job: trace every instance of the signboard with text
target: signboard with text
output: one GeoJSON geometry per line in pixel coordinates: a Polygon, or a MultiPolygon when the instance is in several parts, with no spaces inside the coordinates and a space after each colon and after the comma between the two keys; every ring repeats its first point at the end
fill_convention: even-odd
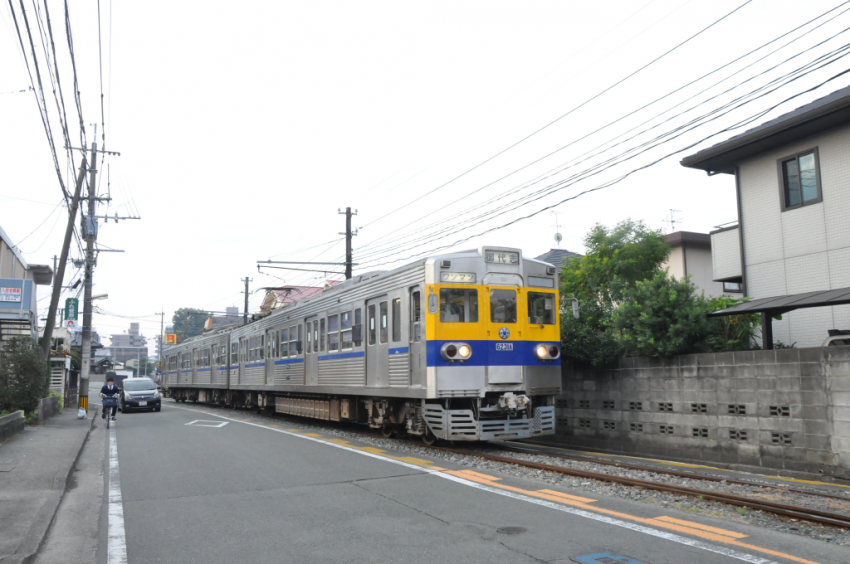
{"type": "Polygon", "coordinates": [[[168,345],[176,345],[177,343],[177,335],[175,334],[166,334],[165,339],[165,344],[168,345]]]}
{"type": "Polygon", "coordinates": [[[15,302],[20,303],[22,300],[22,289],[13,287],[0,287],[0,302],[15,302]]]}
{"type": "Polygon", "coordinates": [[[64,320],[78,320],[78,298],[67,298],[65,303],[65,307],[64,320]]]}

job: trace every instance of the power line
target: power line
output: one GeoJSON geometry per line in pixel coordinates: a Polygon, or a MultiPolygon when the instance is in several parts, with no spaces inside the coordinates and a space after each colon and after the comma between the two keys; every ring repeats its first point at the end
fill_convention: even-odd
{"type": "MultiPolygon", "coordinates": [[[[515,174],[623,120],[720,71],[758,51],[776,42],[836,10],[849,2],[844,2],[837,6],[731,61],[672,91],[667,93],[651,102],[616,119],[542,157],[535,160],[453,201],[454,204],[515,174]]],[[[681,105],[761,61],[833,20],[847,11],[847,9],[775,50],[732,74],[662,112],[614,138],[599,145],[595,148],[601,147],[681,105]]],[[[446,223],[474,211],[480,210],[480,206],[496,201],[506,194],[512,193],[518,189],[513,187],[493,197],[483,203],[451,215],[444,219],[403,235],[401,239],[413,237],[425,231],[432,230],[435,226],[446,223]]],[[[363,249],[371,247],[379,241],[390,235],[386,234],[364,245],[363,249]]],[[[395,245],[399,243],[399,233],[392,233],[395,245]]],[[[408,224],[413,224],[431,216],[424,216],[408,224]]],[[[367,252],[364,256],[371,256],[374,252],[367,252]]],[[[542,176],[537,179],[546,177],[542,176]]]]}
{"type": "Polygon", "coordinates": [[[615,185],[637,172],[648,168],[672,156],[692,148],[716,136],[745,126],[762,117],[774,109],[804,94],[814,91],[846,74],[850,73],[850,68],[836,74],[815,86],[795,94],[768,108],[732,125],[695,142],[664,155],[649,163],[633,169],[617,178],[590,189],[585,190],[579,193],[498,226],[493,227],[457,240],[450,244],[444,245],[403,258],[377,264],[372,266],[380,266],[403,260],[411,260],[422,255],[453,247],[469,240],[506,227],[525,220],[587,194],[615,185]]]}
{"type": "Polygon", "coordinates": [[[721,22],[751,2],[753,0],[747,0],[733,10],[657,57],[605,89],[571,109],[567,112],[502,150],[452,179],[367,224],[361,227],[364,228],[377,222],[409,206],[427,196],[439,190],[472,172],[521,144],[575,112],[649,67],[721,22]]]}

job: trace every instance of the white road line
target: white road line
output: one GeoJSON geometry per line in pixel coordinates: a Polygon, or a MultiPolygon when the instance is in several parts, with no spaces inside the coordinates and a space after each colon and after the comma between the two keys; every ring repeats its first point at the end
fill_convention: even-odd
{"type": "Polygon", "coordinates": [[[116,433],[114,425],[109,429],[109,469],[108,502],[108,535],[107,548],[108,564],[127,564],[127,559],[126,541],[124,525],[123,504],[120,484],[120,480],[116,433]]]}
{"type": "Polygon", "coordinates": [[[318,443],[419,471],[444,479],[481,490],[578,516],[631,530],[681,544],[720,554],[752,564],[779,564],[774,561],[728,548],[714,545],[663,531],[571,507],[485,485],[441,472],[379,455],[338,444],[328,442],[324,440],[259,424],[247,422],[199,410],[174,406],[174,408],[197,412],[227,420],[272,431],[318,443]]]}

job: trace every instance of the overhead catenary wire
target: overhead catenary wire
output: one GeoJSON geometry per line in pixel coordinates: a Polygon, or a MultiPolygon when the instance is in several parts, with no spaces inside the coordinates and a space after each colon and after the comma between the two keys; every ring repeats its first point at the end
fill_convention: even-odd
{"type": "MultiPolygon", "coordinates": [[[[716,73],[778,41],[833,12],[849,2],[845,2],[808,21],[737,58],[638,108],[598,128],[591,132],[571,141],[567,144],[469,193],[454,200],[454,204],[475,194],[579,142],[627,118],[716,73]]],[[[512,187],[482,203],[453,214],[443,219],[401,235],[395,232],[391,233],[394,239],[393,244],[397,244],[399,239],[410,238],[474,211],[479,211],[481,206],[499,199],[506,194],[511,193],[518,188],[512,187]]],[[[643,122],[644,124],[695,97],[759,62],[768,56],[782,49],[836,18],[847,11],[847,9],[761,58],[701,91],[687,99],[643,122]]],[[[374,246],[374,244],[390,235],[389,233],[367,243],[360,249],[367,249],[374,246]]],[[[423,216],[407,223],[414,224],[430,216],[423,216]]],[[[615,140],[643,124],[638,125],[614,138],[615,140]]],[[[596,147],[601,147],[610,140],[596,147]]]]}
{"type": "MultiPolygon", "coordinates": [[[[817,46],[821,45],[827,41],[841,34],[846,32],[849,28],[841,31],[834,35],[828,39],[821,42],[817,45],[810,48],[807,51],[812,49],[817,46]]],[[[415,232],[412,234],[408,234],[401,236],[397,234],[395,234],[395,241],[397,242],[406,238],[408,238],[417,233],[415,232]]],[[[791,60],[792,60],[802,54],[803,53],[797,53],[797,54],[784,60],[780,65],[783,64],[791,60]]],[[[492,214],[494,210],[490,210],[486,212],[485,212],[477,217],[472,219],[479,219],[489,214],[492,214]]],[[[539,176],[537,180],[546,178],[547,176],[551,176],[552,170],[558,171],[557,170],[557,166],[556,169],[552,169],[549,173],[539,176]]],[[[643,131],[640,133],[644,133],[653,129],[659,125],[661,125],[666,122],[671,120],[668,117],[668,120],[666,120],[660,124],[657,124],[657,125],[643,131]]],[[[370,253],[368,251],[365,255],[361,255],[361,257],[364,257],[373,256],[377,254],[375,250],[370,253]]],[[[523,196],[514,200],[515,202],[532,196],[536,194],[537,193],[534,193],[530,195],[523,196]]],[[[518,187],[517,187],[510,189],[501,195],[507,194],[505,193],[510,193],[518,189],[522,188],[522,186],[518,187]]],[[[778,67],[779,65],[776,65],[773,67],[755,76],[758,76],[778,67]]],[[[800,72],[801,68],[804,71],[806,67],[805,65],[799,69],[794,70],[796,71],[792,71],[791,75],[796,72],[800,72]]],[[[745,84],[750,81],[754,77],[750,77],[750,78],[746,80],[739,84],[745,84]]],[[[609,149],[605,149],[606,151],[615,146],[616,146],[623,143],[622,142],[607,148],[609,149]]],[[[421,243],[422,241],[422,237],[418,237],[416,242],[421,243]]],[[[510,205],[510,203],[502,205],[501,207],[503,208],[508,205],[510,205]]],[[[596,148],[601,147],[608,143],[609,142],[606,142],[596,148]]],[[[812,63],[808,63],[811,64],[816,63],[816,62],[821,59],[817,59],[812,63]]],[[[691,110],[686,110],[688,111],[682,112],[679,115],[686,113],[691,110]]],[[[702,104],[699,104],[690,109],[693,109],[697,107],[702,104]]],[[[396,246],[392,248],[397,248],[403,245],[396,245],[396,246]]],[[[430,237],[434,235],[433,233],[425,237],[430,237]]],[[[452,217],[457,217],[460,215],[456,214],[452,217]]],[[[728,92],[730,91],[734,88],[730,88],[730,89],[725,92],[728,92]]],[[[499,197],[493,197],[494,200],[498,198],[499,197]]],[[[388,249],[384,248],[383,252],[387,250],[388,249]]],[[[502,208],[498,208],[494,211],[496,211],[502,208]]],[[[758,89],[754,91],[754,92],[758,92],[758,89]]],[[[664,112],[663,111],[662,114],[658,114],[662,116],[664,112]]],[[[631,139],[637,136],[634,136],[629,139],[631,139]]],[[[643,123],[646,123],[651,120],[651,119],[646,122],[643,123]]],[[[562,172],[564,170],[562,170],[558,172],[562,172]]],[[[710,114],[706,114],[706,116],[711,114],[709,113],[710,114]]],[[[532,182],[532,184],[537,182],[535,181],[536,182],[532,182]]],[[[423,230],[419,230],[420,232],[423,230]]],[[[640,146],[639,144],[638,149],[640,146]]],[[[622,133],[621,136],[623,135],[622,133]]],[[[592,148],[591,151],[593,150],[592,148]]]]}
{"type": "Polygon", "coordinates": [[[762,117],[774,109],[804,94],[812,92],[837,79],[850,73],[850,69],[846,69],[834,75],[817,85],[793,95],[772,106],[745,119],[695,142],[679,148],[648,163],[633,169],[617,178],[592,188],[586,190],[534,211],[526,215],[512,220],[502,224],[434,248],[402,258],[373,265],[373,267],[405,260],[412,260],[420,256],[456,246],[469,240],[531,218],[541,213],[590,193],[610,187],[624,180],[635,173],[648,168],[670,157],[692,148],[712,138],[747,125],[762,117]]]}
{"type": "Polygon", "coordinates": [[[736,8],[689,37],[618,81],[574,107],[565,113],[488,158],[476,165],[446,182],[399,207],[362,226],[361,228],[367,227],[393,214],[438,191],[490,162],[567,117],[656,63],[729,17],[753,1],[747,0],[736,8]]]}

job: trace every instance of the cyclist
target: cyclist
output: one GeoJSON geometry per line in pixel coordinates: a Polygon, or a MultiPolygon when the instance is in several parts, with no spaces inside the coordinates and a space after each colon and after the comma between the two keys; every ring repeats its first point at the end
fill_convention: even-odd
{"type": "MultiPolygon", "coordinates": [[[[114,384],[114,378],[110,376],[107,379],[106,385],[103,386],[100,392],[100,397],[113,396],[120,394],[121,390],[114,384]]],[[[111,420],[115,421],[116,417],[117,406],[113,406],[111,409],[111,420]]],[[[105,407],[103,411],[102,418],[105,419],[106,417],[106,411],[105,407]]]]}

